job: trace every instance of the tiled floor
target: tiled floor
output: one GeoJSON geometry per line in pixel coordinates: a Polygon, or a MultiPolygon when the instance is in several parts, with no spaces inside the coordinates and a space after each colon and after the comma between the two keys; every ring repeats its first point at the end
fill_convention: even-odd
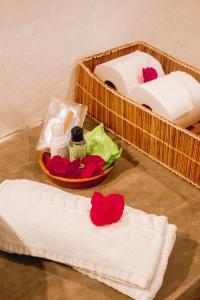
{"type": "MultiPolygon", "coordinates": [[[[112,192],[123,193],[127,204],[150,213],[163,214],[168,216],[170,222],[176,224],[178,228],[177,239],[169,263],[162,288],[155,300],[195,300],[200,298],[200,191],[158,164],[148,158],[117,138],[113,137],[117,143],[123,147],[123,156],[117,162],[111,174],[100,186],[85,190],[77,190],[72,192],[91,196],[94,190],[101,191],[106,194],[112,192]]],[[[107,286],[80,274],[66,266],[41,259],[7,254],[0,251],[0,300],[84,300],[88,299],[105,300],[113,299],[117,300],[130,299],[107,286]]],[[[39,169],[35,148],[41,127],[30,129],[25,129],[18,133],[14,139],[0,144],[0,181],[9,178],[26,178],[51,184],[49,180],[39,169]]],[[[95,124],[89,118],[86,123],[86,128],[91,129],[95,124]]]]}

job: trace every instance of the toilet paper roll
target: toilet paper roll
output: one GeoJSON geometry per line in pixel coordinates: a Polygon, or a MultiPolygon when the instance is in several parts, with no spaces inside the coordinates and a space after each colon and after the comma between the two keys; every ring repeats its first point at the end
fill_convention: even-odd
{"type": "Polygon", "coordinates": [[[135,51],[127,55],[114,59],[102,64],[96,66],[94,72],[98,78],[109,85],[117,90],[118,92],[127,97],[130,97],[130,93],[133,87],[143,82],[142,77],[142,68],[151,67],[157,70],[158,76],[163,76],[164,72],[162,67],[158,60],[157,60],[152,56],[146,53],[139,51],[135,51]]]}
{"type": "Polygon", "coordinates": [[[167,75],[159,78],[137,86],[132,89],[131,94],[131,98],[136,102],[140,104],[148,107],[155,113],[173,122],[177,123],[176,120],[193,109],[193,103],[191,94],[180,77],[180,75],[175,72],[167,75]]]}
{"type": "Polygon", "coordinates": [[[200,121],[200,86],[199,82],[186,72],[177,71],[178,76],[181,78],[191,95],[194,108],[189,112],[185,114],[178,119],[176,120],[177,124],[178,124],[186,128],[200,121]]]}

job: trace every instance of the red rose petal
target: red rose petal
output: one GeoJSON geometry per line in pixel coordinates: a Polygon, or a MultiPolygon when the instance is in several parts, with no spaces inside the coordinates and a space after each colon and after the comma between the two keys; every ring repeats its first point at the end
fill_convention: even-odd
{"type": "Polygon", "coordinates": [[[103,160],[100,156],[96,155],[89,155],[85,157],[82,160],[83,164],[85,165],[93,163],[97,164],[99,167],[103,167],[105,164],[104,158],[103,160]]]}
{"type": "Polygon", "coordinates": [[[102,167],[104,166],[105,162],[100,156],[92,155],[91,156],[87,156],[82,159],[82,162],[84,166],[83,168],[80,168],[80,164],[81,162],[80,158],[77,159],[71,162],[68,160],[59,156],[53,156],[55,157],[47,159],[45,162],[46,167],[52,175],[57,176],[68,178],[88,178],[99,175],[103,173],[103,171],[102,167]]]}
{"type": "Polygon", "coordinates": [[[142,72],[144,81],[144,83],[155,79],[158,77],[158,73],[157,73],[156,69],[155,69],[152,67],[148,67],[146,68],[142,68],[142,72]]]}
{"type": "Polygon", "coordinates": [[[50,153],[45,152],[42,157],[42,160],[44,164],[45,166],[50,158],[50,153]]]}
{"type": "Polygon", "coordinates": [[[103,173],[103,169],[94,163],[89,163],[91,164],[86,165],[81,169],[79,170],[80,174],[80,177],[83,178],[88,178],[99,175],[103,173]]]}
{"type": "Polygon", "coordinates": [[[65,176],[67,172],[68,167],[69,169],[70,162],[66,159],[62,158],[62,157],[57,155],[52,158],[51,158],[47,161],[46,166],[50,173],[55,176],[60,176],[65,177],[65,176]]]}
{"type": "Polygon", "coordinates": [[[80,165],[80,158],[77,159],[71,162],[69,160],[69,164],[67,169],[66,176],[64,177],[71,178],[79,178],[79,174],[78,170],[80,165]]]}
{"type": "Polygon", "coordinates": [[[124,199],[123,195],[117,194],[112,194],[105,196],[98,192],[95,192],[91,200],[92,207],[90,211],[90,218],[94,225],[99,226],[108,225],[117,222],[121,217],[123,213],[124,209],[124,199]]]}

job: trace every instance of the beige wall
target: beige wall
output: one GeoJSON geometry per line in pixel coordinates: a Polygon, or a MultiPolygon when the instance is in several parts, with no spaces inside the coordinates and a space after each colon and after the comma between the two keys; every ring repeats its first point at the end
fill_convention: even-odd
{"type": "Polygon", "coordinates": [[[194,0],[122,0],[40,0],[34,1],[20,0],[16,1],[10,0],[0,0],[0,138],[24,126],[35,124],[44,117],[49,101],[53,95],[63,99],[69,98],[73,89],[73,70],[77,60],[88,55],[125,43],[137,40],[145,40],[177,57],[186,61],[195,66],[200,68],[200,43],[199,39],[200,23],[200,0],[194,0]]]}
{"type": "Polygon", "coordinates": [[[159,48],[184,61],[200,69],[200,0],[147,0],[141,2],[145,3],[145,13],[143,16],[143,20],[142,29],[146,24],[145,35],[146,40],[159,48]]]}

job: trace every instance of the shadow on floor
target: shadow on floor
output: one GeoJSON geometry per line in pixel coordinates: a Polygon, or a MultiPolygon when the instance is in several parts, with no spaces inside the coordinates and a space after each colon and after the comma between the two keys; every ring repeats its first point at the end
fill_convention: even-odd
{"type": "MultiPolygon", "coordinates": [[[[5,253],[0,251],[0,300],[46,300],[46,277],[45,273],[40,271],[42,267],[42,261],[29,256],[5,253]]],[[[5,221],[1,216],[0,218],[0,229],[1,235],[0,237],[2,241],[4,240],[1,245],[1,249],[10,252],[15,252],[19,251],[24,247],[23,243],[14,231],[5,221]],[[21,248],[17,248],[20,246],[21,248]]]]}
{"type": "Polygon", "coordinates": [[[25,256],[21,255],[11,254],[0,252],[0,299],[3,300],[46,300],[47,291],[46,286],[46,274],[40,270],[42,267],[42,260],[37,258],[33,258],[29,256],[25,256]]]}
{"type": "Polygon", "coordinates": [[[178,288],[185,279],[187,276],[191,266],[197,246],[198,246],[196,242],[188,238],[181,234],[178,234],[177,237],[172,253],[170,257],[166,273],[165,274],[164,281],[162,287],[159,292],[155,300],[161,300],[168,296],[178,288]]]}
{"type": "Polygon", "coordinates": [[[193,300],[200,300],[200,278],[198,281],[193,284],[195,285],[193,285],[185,292],[179,297],[175,300],[188,300],[186,299],[193,300]]]}

